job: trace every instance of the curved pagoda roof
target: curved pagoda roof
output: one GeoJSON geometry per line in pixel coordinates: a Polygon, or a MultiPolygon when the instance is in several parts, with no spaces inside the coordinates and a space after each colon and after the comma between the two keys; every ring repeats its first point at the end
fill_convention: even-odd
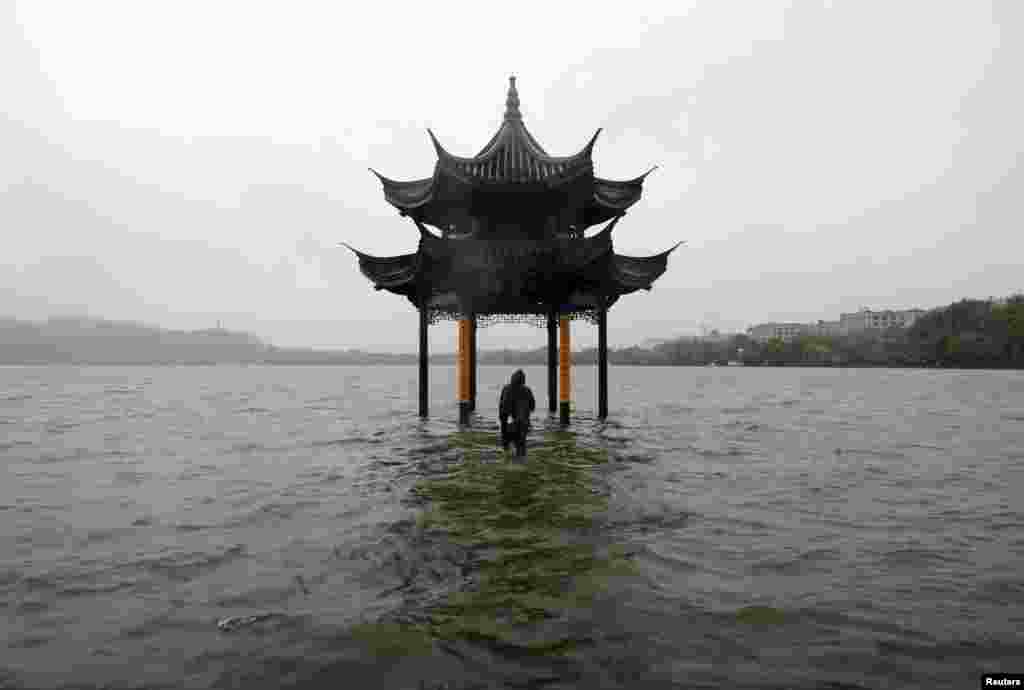
{"type": "Polygon", "coordinates": [[[555,238],[537,241],[470,239],[449,239],[436,236],[420,223],[421,238],[416,252],[388,257],[376,257],[347,246],[357,255],[361,272],[372,282],[376,290],[384,290],[407,297],[416,306],[452,314],[461,313],[494,314],[543,313],[554,300],[564,311],[583,312],[614,304],[619,297],[640,290],[650,290],[667,268],[668,257],[680,244],[653,256],[637,257],[620,255],[613,250],[612,233],[616,219],[594,236],[581,238],[555,238]]]}
{"type": "Polygon", "coordinates": [[[374,172],[381,181],[386,200],[402,214],[440,228],[450,228],[453,224],[452,206],[465,203],[474,192],[501,191],[547,192],[556,195],[556,205],[573,207],[577,213],[567,222],[579,231],[620,215],[641,198],[643,180],[651,171],[632,179],[620,181],[596,177],[593,173],[592,151],[600,129],[578,153],[568,156],[551,156],[536,140],[523,123],[515,77],[511,76],[503,122],[489,142],[474,157],[461,157],[448,152],[432,131],[427,129],[438,157],[432,177],[408,181],[396,181],[374,172]]]}
{"type": "Polygon", "coordinates": [[[612,231],[630,205],[640,198],[643,177],[620,183],[593,177],[591,155],[596,134],[580,153],[562,158],[549,156],[523,125],[513,77],[511,78],[503,125],[476,157],[462,158],[448,154],[434,137],[438,160],[433,178],[409,182],[395,182],[381,177],[389,201],[415,222],[420,234],[417,252],[379,258],[349,247],[357,255],[361,271],[376,288],[407,297],[417,307],[454,316],[472,313],[483,315],[542,314],[553,304],[563,313],[589,312],[612,305],[620,296],[651,287],[666,270],[668,257],[676,247],[649,257],[622,256],[613,251],[612,231]],[[500,216],[505,232],[474,231],[435,235],[425,225],[436,225],[431,213],[454,218],[475,206],[476,210],[504,212],[519,207],[542,209],[538,213],[500,216]],[[610,221],[597,233],[587,238],[581,228],[604,221],[610,221]],[[544,206],[545,195],[556,194],[554,205],[544,206]],[[587,195],[582,205],[572,206],[581,191],[587,195]],[[564,232],[559,226],[574,222],[573,232],[564,232]],[[568,218],[562,215],[565,208],[576,215],[568,218]],[[483,196],[487,201],[482,205],[476,200],[483,196]]]}

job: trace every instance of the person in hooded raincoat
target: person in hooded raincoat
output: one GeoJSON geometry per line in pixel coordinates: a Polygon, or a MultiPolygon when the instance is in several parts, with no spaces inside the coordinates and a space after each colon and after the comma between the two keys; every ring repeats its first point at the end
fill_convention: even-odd
{"type": "Polygon", "coordinates": [[[510,444],[514,443],[517,456],[526,456],[526,437],[530,427],[530,415],[535,409],[535,400],[531,389],[525,385],[525,374],[521,369],[516,371],[512,374],[509,384],[505,385],[501,392],[499,404],[499,420],[501,428],[502,447],[507,450],[510,444]]]}

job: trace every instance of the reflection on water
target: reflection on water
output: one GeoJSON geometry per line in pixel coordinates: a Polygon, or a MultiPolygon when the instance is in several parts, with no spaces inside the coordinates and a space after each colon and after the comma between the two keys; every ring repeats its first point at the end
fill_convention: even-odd
{"type": "MultiPolygon", "coordinates": [[[[461,565],[462,586],[438,600],[420,601],[411,596],[404,607],[389,618],[404,621],[399,630],[390,624],[386,629],[389,636],[418,642],[417,636],[444,642],[477,642],[505,654],[557,654],[593,640],[574,633],[570,623],[615,576],[636,574],[623,549],[599,540],[600,518],[606,514],[607,500],[590,470],[609,461],[605,450],[580,446],[574,433],[550,431],[533,443],[526,459],[515,459],[506,452],[495,451],[495,434],[463,431],[450,436],[449,446],[460,451],[458,464],[443,476],[424,479],[411,490],[423,507],[415,523],[424,541],[460,551],[448,561],[461,565]]],[[[418,593],[417,573],[410,572],[399,589],[418,593]]],[[[361,634],[379,639],[381,635],[362,627],[361,634]]]]}
{"type": "MultiPolygon", "coordinates": [[[[0,687],[7,688],[495,688],[966,688],[982,671],[1012,671],[1024,654],[1024,516],[1019,499],[1024,491],[1024,377],[1015,372],[953,372],[616,368],[612,372],[613,417],[599,423],[587,406],[596,386],[585,367],[574,381],[579,408],[569,430],[540,413],[525,461],[501,452],[494,418],[477,417],[471,431],[455,427],[451,370],[432,375],[432,421],[416,418],[416,368],[44,368],[0,369],[0,590],[8,616],[0,616],[0,687]]],[[[482,366],[478,384],[482,412],[495,402],[508,371],[482,366]]],[[[528,380],[543,380],[543,369],[527,369],[528,380]]]]}

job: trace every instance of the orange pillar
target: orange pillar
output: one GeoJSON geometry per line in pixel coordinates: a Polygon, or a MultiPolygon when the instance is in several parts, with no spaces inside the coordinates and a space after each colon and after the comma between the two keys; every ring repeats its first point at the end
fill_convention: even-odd
{"type": "Polygon", "coordinates": [[[457,395],[459,411],[459,424],[468,424],[471,410],[470,354],[471,342],[471,319],[459,319],[458,324],[458,336],[456,370],[457,395]]]}
{"type": "Polygon", "coordinates": [[[560,340],[559,345],[559,398],[560,422],[565,425],[569,424],[571,393],[571,350],[570,319],[561,317],[559,327],[560,340]]]}

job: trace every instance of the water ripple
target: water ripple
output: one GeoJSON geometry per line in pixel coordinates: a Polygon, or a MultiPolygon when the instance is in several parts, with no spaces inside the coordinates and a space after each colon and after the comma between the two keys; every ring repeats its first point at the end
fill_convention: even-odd
{"type": "MultiPolygon", "coordinates": [[[[493,400],[508,372],[480,367],[480,413],[469,430],[453,423],[451,382],[433,378],[432,420],[419,420],[407,391],[415,389],[415,370],[399,367],[323,371],[314,367],[98,368],[1,369],[6,481],[0,484],[0,544],[0,588],[13,615],[0,625],[2,687],[245,687],[336,686],[357,677],[377,687],[708,687],[793,688],[956,687],[985,668],[1010,668],[1023,655],[1024,515],[1015,501],[1023,492],[1024,378],[1013,372],[973,373],[758,369],[618,368],[609,421],[594,419],[590,378],[577,380],[578,410],[570,429],[539,413],[527,461],[514,461],[497,447],[493,400]]],[[[528,380],[544,382],[543,368],[527,368],[528,380]]]]}

